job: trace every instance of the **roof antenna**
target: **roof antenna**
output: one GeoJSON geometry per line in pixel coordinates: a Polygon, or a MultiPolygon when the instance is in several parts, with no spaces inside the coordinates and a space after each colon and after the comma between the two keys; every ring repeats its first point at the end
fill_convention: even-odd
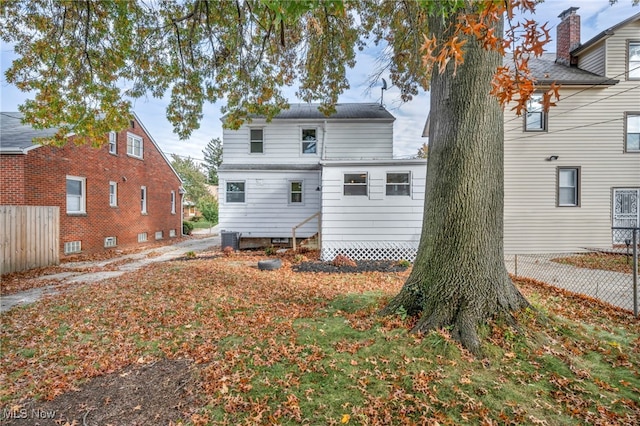
{"type": "Polygon", "coordinates": [[[383,102],[384,91],[387,90],[387,83],[385,79],[383,77],[382,80],[381,97],[380,107],[384,107],[383,102]]]}

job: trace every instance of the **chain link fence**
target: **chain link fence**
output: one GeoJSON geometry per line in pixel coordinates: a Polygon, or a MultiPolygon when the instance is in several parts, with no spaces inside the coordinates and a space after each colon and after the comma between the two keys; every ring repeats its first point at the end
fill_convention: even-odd
{"type": "Polygon", "coordinates": [[[617,227],[612,229],[613,243],[611,247],[591,248],[585,252],[575,253],[529,254],[505,255],[505,263],[509,272],[517,277],[531,278],[572,292],[589,296],[633,312],[635,316],[639,316],[638,287],[638,260],[640,249],[640,227],[617,227]]]}

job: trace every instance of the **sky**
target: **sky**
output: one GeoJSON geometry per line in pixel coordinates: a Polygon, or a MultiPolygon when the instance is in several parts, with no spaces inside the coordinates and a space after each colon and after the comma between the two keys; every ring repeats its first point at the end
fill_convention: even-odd
{"type": "MultiPolygon", "coordinates": [[[[222,138],[221,108],[224,103],[204,104],[204,116],[198,130],[194,131],[188,140],[180,140],[166,118],[165,110],[168,104],[168,98],[158,99],[150,97],[134,100],[133,109],[153,138],[168,157],[174,154],[200,161],[203,157],[202,152],[212,138],[222,138]]],[[[585,43],[599,33],[640,12],[640,7],[632,5],[632,0],[620,0],[610,7],[608,0],[547,0],[538,6],[534,18],[541,23],[547,22],[553,39],[547,46],[547,51],[555,53],[555,42],[556,26],[559,22],[558,14],[570,7],[579,7],[578,13],[581,17],[581,42],[585,43]]],[[[400,102],[400,91],[391,85],[384,93],[384,105],[396,118],[394,125],[394,158],[405,158],[415,155],[426,139],[421,136],[429,108],[429,92],[422,92],[409,103],[400,102]]],[[[369,74],[375,67],[377,49],[370,48],[358,54],[356,67],[346,72],[351,88],[339,96],[340,103],[365,102],[379,103],[381,99],[381,83],[369,90],[369,74]]],[[[21,92],[15,87],[7,83],[3,73],[16,57],[11,46],[3,42],[0,46],[0,67],[2,71],[2,77],[0,81],[0,112],[18,111],[18,105],[30,98],[29,94],[21,92]]],[[[300,102],[294,95],[296,87],[285,90],[290,103],[300,102]]],[[[386,79],[390,85],[388,76],[383,75],[386,79]]]]}

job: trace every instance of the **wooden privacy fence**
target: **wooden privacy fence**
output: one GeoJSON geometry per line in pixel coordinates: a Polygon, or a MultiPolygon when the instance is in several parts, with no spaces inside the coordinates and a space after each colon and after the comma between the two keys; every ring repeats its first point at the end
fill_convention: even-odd
{"type": "Polygon", "coordinates": [[[2,258],[0,265],[0,274],[4,274],[38,267],[59,264],[59,231],[60,216],[59,207],[47,206],[8,206],[2,205],[0,209],[0,254],[2,258]]]}

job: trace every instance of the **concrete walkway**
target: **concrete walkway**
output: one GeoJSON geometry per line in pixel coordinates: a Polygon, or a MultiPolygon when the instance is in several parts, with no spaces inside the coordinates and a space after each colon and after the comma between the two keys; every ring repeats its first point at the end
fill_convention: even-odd
{"type": "Polygon", "coordinates": [[[212,250],[220,247],[220,237],[216,226],[210,229],[194,230],[193,234],[200,238],[188,239],[172,245],[155,247],[136,253],[98,261],[91,261],[67,263],[62,266],[68,268],[87,269],[101,267],[124,260],[130,260],[111,271],[89,272],[75,271],[41,276],[35,279],[48,280],[58,280],[60,284],[52,285],[33,289],[9,295],[2,295],[0,299],[0,312],[5,312],[16,306],[35,302],[44,296],[58,294],[62,285],[81,283],[92,283],[120,276],[128,272],[134,271],[148,264],[167,261],[184,256],[188,251],[199,252],[212,250]],[[148,257],[149,252],[160,253],[158,256],[148,257]]]}
{"type": "Polygon", "coordinates": [[[534,279],[562,289],[592,297],[633,312],[633,278],[631,274],[595,269],[582,268],[552,261],[552,259],[570,256],[575,254],[520,255],[515,256],[513,255],[505,256],[505,262],[508,272],[520,276],[534,279]]]}

